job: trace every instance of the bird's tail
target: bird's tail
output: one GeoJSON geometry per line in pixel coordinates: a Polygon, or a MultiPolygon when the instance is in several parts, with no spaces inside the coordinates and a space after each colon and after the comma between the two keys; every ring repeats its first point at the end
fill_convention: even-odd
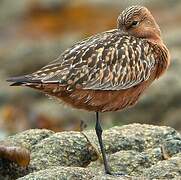
{"type": "Polygon", "coordinates": [[[7,81],[13,83],[9,85],[12,86],[18,86],[25,85],[31,83],[41,83],[41,81],[39,80],[33,80],[30,78],[27,77],[29,76],[18,76],[16,77],[12,77],[8,79],[7,80],[7,81]]]}
{"type": "Polygon", "coordinates": [[[65,87],[58,86],[60,85],[56,83],[44,83],[40,80],[36,79],[36,80],[31,78],[33,77],[29,75],[25,75],[25,76],[12,77],[6,80],[11,83],[10,86],[24,86],[29,87],[34,89],[39,90],[49,95],[55,96],[54,90],[58,88],[59,90],[58,92],[60,96],[60,92],[61,91],[65,90],[65,87]]]}

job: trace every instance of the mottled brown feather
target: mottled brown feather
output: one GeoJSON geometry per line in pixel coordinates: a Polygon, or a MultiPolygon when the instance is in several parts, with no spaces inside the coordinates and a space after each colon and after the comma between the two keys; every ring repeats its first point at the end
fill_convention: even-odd
{"type": "Polygon", "coordinates": [[[135,104],[143,92],[155,79],[160,77],[167,69],[170,63],[170,58],[168,50],[161,40],[160,30],[152,15],[145,7],[137,6],[133,6],[126,9],[118,18],[118,28],[113,30],[101,33],[88,38],[75,44],[60,55],[60,57],[46,66],[32,74],[19,78],[10,79],[16,85],[23,85],[28,86],[60,99],[73,107],[87,110],[100,112],[121,110],[135,104]]]}

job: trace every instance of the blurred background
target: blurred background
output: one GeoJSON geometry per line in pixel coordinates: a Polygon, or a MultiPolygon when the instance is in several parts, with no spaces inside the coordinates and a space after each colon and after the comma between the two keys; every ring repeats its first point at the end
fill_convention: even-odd
{"type": "Polygon", "coordinates": [[[18,87],[9,87],[6,79],[11,76],[21,75],[30,73],[45,65],[56,58],[67,48],[77,41],[90,35],[111,29],[116,27],[116,21],[117,17],[122,10],[128,6],[137,4],[144,5],[150,9],[160,26],[162,31],[163,38],[170,50],[172,63],[167,73],[160,79],[152,84],[152,85],[135,107],[121,112],[107,113],[102,113],[103,125],[104,128],[136,122],[160,125],[169,125],[181,131],[181,34],[181,0],[142,0],[138,1],[128,0],[34,0],[0,0],[0,138],[31,128],[47,128],[55,131],[72,130],[80,130],[81,121],[84,121],[89,126],[86,128],[93,128],[95,121],[94,113],[71,109],[37,91],[28,88],[18,87]]]}

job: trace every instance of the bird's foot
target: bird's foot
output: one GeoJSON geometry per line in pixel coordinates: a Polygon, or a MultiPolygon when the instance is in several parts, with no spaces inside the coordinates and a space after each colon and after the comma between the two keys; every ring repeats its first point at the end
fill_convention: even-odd
{"type": "Polygon", "coordinates": [[[112,172],[109,170],[105,172],[107,176],[108,175],[115,176],[121,177],[119,176],[126,177],[128,176],[124,173],[122,172],[112,172]]]}

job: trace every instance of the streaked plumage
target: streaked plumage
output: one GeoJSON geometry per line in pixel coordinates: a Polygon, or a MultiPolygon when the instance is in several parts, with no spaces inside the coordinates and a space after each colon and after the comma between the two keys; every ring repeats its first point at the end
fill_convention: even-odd
{"type": "Polygon", "coordinates": [[[42,83],[59,83],[64,86],[66,86],[66,90],[74,90],[77,86],[82,89],[103,90],[116,90],[127,89],[138,84],[143,81],[148,79],[150,75],[150,71],[154,68],[155,62],[155,58],[153,53],[153,49],[147,41],[126,35],[124,35],[117,30],[114,30],[110,32],[105,32],[98,35],[90,38],[77,44],[68,50],[63,54],[53,63],[43,68],[39,71],[32,74],[30,78],[33,80],[41,80],[42,83]]]}
{"type": "Polygon", "coordinates": [[[76,108],[84,109],[96,112],[96,125],[95,127],[101,150],[103,156],[103,160],[106,173],[111,174],[111,172],[107,162],[104,148],[102,140],[102,130],[99,121],[98,112],[113,111],[121,110],[135,104],[144,91],[155,79],[160,77],[166,70],[170,63],[170,59],[168,50],[161,40],[161,33],[159,27],[150,12],[145,7],[137,6],[132,6],[123,11],[121,15],[118,18],[118,25],[117,29],[101,33],[88,38],[75,44],[60,55],[60,57],[38,71],[26,76],[12,78],[8,80],[15,83],[11,85],[23,85],[43,91],[43,92],[56,97],[76,108]]]}
{"type": "MultiPolygon", "coordinates": [[[[117,111],[135,104],[137,100],[147,86],[149,86],[154,79],[159,77],[167,68],[169,63],[168,52],[161,40],[157,42],[153,39],[142,38],[136,37],[140,34],[146,32],[138,32],[135,36],[130,33],[134,33],[134,31],[130,31],[131,18],[136,18],[137,20],[139,15],[143,20],[147,18],[146,14],[150,15],[146,8],[139,6],[135,6],[125,9],[122,14],[118,18],[118,28],[95,35],[75,44],[60,55],[60,57],[41,69],[29,75],[18,78],[12,78],[11,81],[15,81],[15,85],[23,85],[38,89],[48,94],[59,98],[71,106],[92,111],[117,111]]],[[[158,27],[158,26],[155,22],[155,26],[158,27]]],[[[158,32],[160,33],[159,27],[158,32]]]]}

